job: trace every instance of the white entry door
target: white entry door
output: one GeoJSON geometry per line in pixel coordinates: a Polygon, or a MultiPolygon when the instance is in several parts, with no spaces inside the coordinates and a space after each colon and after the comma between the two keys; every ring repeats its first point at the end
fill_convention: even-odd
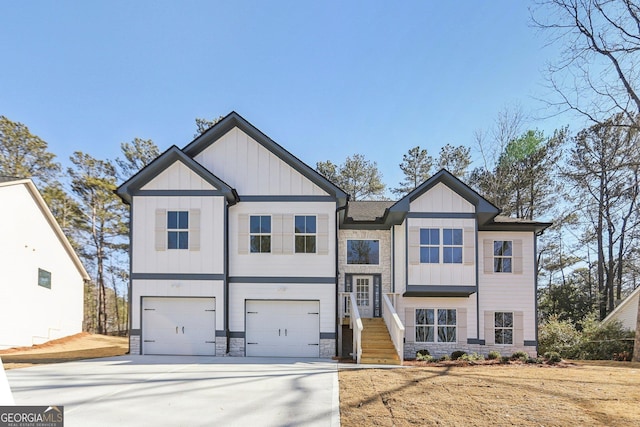
{"type": "Polygon", "coordinates": [[[246,300],[246,324],[245,339],[247,356],[300,357],[319,357],[319,301],[246,300]]]}
{"type": "Polygon", "coordinates": [[[370,318],[374,316],[373,307],[374,303],[373,294],[373,276],[353,276],[353,289],[355,293],[358,310],[361,317],[370,318]]]}
{"type": "Polygon", "coordinates": [[[142,335],[142,354],[183,355],[215,355],[215,298],[176,298],[144,297],[143,302],[142,335]]]}

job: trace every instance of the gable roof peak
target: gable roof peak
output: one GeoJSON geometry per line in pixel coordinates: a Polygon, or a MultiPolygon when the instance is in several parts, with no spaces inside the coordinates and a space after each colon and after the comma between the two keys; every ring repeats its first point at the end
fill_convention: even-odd
{"type": "Polygon", "coordinates": [[[489,221],[500,213],[500,209],[484,198],[469,186],[462,181],[447,170],[443,168],[429,178],[394,204],[390,209],[390,211],[408,212],[410,207],[410,203],[431,189],[440,182],[448,187],[470,203],[475,206],[479,221],[482,223],[489,221]]]}
{"type": "Polygon", "coordinates": [[[156,177],[168,167],[177,161],[181,162],[199,176],[222,192],[230,204],[234,204],[238,201],[236,191],[230,186],[192,158],[188,156],[177,146],[173,145],[169,148],[150,163],[118,187],[116,193],[127,203],[131,203],[131,196],[145,185],[156,177]]]}
{"type": "Polygon", "coordinates": [[[188,156],[193,158],[213,144],[228,132],[237,127],[255,141],[301,174],[315,184],[339,200],[341,205],[345,204],[347,199],[347,195],[343,190],[274,141],[235,111],[232,111],[184,147],[182,151],[188,156]]]}

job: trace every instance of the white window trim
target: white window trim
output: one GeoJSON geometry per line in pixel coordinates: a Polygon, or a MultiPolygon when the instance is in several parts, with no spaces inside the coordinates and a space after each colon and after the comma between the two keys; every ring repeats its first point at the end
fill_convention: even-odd
{"type": "MultiPolygon", "coordinates": [[[[317,214],[293,214],[293,247],[295,255],[313,255],[318,253],[318,243],[319,239],[318,234],[318,226],[319,220],[317,214]],[[296,232],[295,225],[295,221],[296,217],[314,217],[316,224],[316,232],[312,233],[300,233],[296,232]],[[297,252],[296,247],[295,240],[297,236],[302,236],[306,237],[311,236],[315,237],[315,243],[313,252],[297,252]]],[[[306,248],[306,241],[305,243],[305,250],[306,248]]],[[[306,218],[305,223],[306,225],[306,218]]]]}
{"type": "Polygon", "coordinates": [[[419,246],[419,252],[418,256],[421,264],[442,264],[442,235],[441,228],[437,227],[420,227],[418,232],[419,246]],[[438,230],[438,245],[432,244],[422,244],[420,237],[422,230],[438,230]],[[438,262],[422,262],[421,257],[421,252],[422,248],[438,248],[438,262]]]}
{"type": "Polygon", "coordinates": [[[415,325],[414,324],[415,332],[415,342],[418,343],[446,344],[450,344],[457,343],[459,334],[458,313],[458,309],[454,308],[443,308],[421,307],[417,307],[413,312],[414,319],[415,325]],[[438,310],[452,310],[456,312],[456,323],[453,325],[444,324],[440,325],[438,322],[438,310]],[[434,310],[434,324],[419,324],[415,322],[417,310],[434,310]],[[453,341],[438,341],[438,327],[455,327],[455,335],[456,339],[453,341]],[[417,341],[417,332],[420,327],[426,328],[427,327],[433,327],[434,329],[433,338],[434,336],[434,341],[417,341]]]}
{"type": "Polygon", "coordinates": [[[441,230],[441,256],[442,254],[441,260],[441,264],[464,264],[464,228],[456,227],[442,227],[441,230]],[[454,230],[459,230],[461,234],[462,241],[460,245],[452,244],[444,244],[444,230],[452,230],[452,235],[454,230]],[[459,248],[460,250],[461,259],[460,262],[445,262],[444,257],[444,248],[459,248]]]}
{"type": "MultiPolygon", "coordinates": [[[[513,274],[514,268],[514,244],[513,240],[493,240],[493,272],[497,274],[513,274]],[[511,242],[511,256],[499,255],[495,255],[495,244],[498,242],[511,242]],[[502,270],[500,271],[496,271],[495,263],[496,259],[510,259],[511,261],[510,268],[511,266],[511,271],[506,271],[502,270]]],[[[502,265],[504,266],[504,262],[502,265]]]]}
{"type": "Polygon", "coordinates": [[[272,237],[273,225],[273,219],[271,214],[249,214],[249,222],[248,245],[248,250],[250,254],[272,254],[273,235],[272,237]],[[260,232],[256,233],[251,232],[251,217],[270,217],[270,227],[271,231],[268,233],[264,233],[260,232]],[[257,252],[252,251],[251,238],[255,236],[260,236],[258,237],[266,236],[270,236],[270,245],[268,253],[261,250],[257,252]]]}
{"type": "MultiPolygon", "coordinates": [[[[167,250],[189,250],[190,244],[190,234],[189,232],[190,214],[189,210],[166,210],[166,218],[165,220],[167,225],[166,230],[166,236],[167,242],[166,246],[167,250]],[[177,213],[179,218],[180,213],[187,213],[187,228],[170,228],[168,222],[169,215],[174,212],[177,213]],[[187,237],[187,248],[182,248],[178,247],[174,248],[169,248],[169,237],[170,233],[177,233],[177,242],[179,247],[180,233],[186,233],[187,237]]],[[[180,223],[178,218],[176,223],[180,223]]],[[[178,227],[179,224],[176,224],[176,227],[178,227]]]]}
{"type": "Polygon", "coordinates": [[[494,345],[501,346],[510,347],[514,346],[515,336],[515,313],[512,311],[494,311],[494,322],[493,326],[494,334],[494,345]],[[500,313],[511,314],[512,318],[512,327],[499,327],[495,326],[495,316],[500,313]],[[508,330],[511,329],[511,343],[499,343],[495,342],[495,332],[498,330],[508,330]]]}

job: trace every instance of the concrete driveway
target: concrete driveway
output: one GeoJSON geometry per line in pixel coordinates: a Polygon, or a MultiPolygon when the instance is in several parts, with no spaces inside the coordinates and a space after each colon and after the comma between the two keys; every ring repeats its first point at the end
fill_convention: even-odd
{"type": "Polygon", "coordinates": [[[65,427],[82,426],[322,426],[339,426],[338,380],[336,363],[322,359],[249,358],[172,356],[122,356],[32,367],[7,371],[7,376],[16,405],[64,405],[65,427]]]}

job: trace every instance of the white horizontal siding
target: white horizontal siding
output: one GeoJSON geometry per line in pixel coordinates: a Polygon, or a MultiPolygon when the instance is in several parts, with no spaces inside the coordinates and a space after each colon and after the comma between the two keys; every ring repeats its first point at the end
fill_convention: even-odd
{"type": "Polygon", "coordinates": [[[242,131],[237,128],[233,128],[214,143],[196,156],[195,160],[207,168],[224,181],[235,188],[240,195],[328,195],[323,190],[242,131]]]}
{"type": "Polygon", "coordinates": [[[17,184],[0,188],[0,218],[0,232],[2,236],[0,247],[0,259],[2,263],[0,270],[0,349],[18,346],[28,346],[82,332],[83,308],[83,278],[34,198],[25,185],[17,184]],[[38,268],[51,272],[51,290],[38,285],[38,268]]]}
{"type": "Polygon", "coordinates": [[[229,267],[231,276],[270,277],[292,276],[296,277],[326,277],[335,275],[335,243],[336,235],[335,212],[335,202],[257,202],[241,203],[231,207],[229,211],[229,243],[230,263],[229,267]],[[239,233],[239,215],[270,215],[272,214],[315,215],[323,214],[328,215],[328,252],[324,254],[310,254],[239,253],[238,246],[239,238],[249,238],[239,233]]]}
{"type": "Polygon", "coordinates": [[[335,333],[335,284],[287,284],[255,283],[230,283],[229,322],[230,330],[236,332],[245,331],[245,300],[316,300],[320,302],[320,332],[335,333]]]}
{"type": "MultiPolygon", "coordinates": [[[[452,285],[475,286],[476,282],[475,278],[476,270],[474,262],[468,263],[466,261],[461,264],[443,264],[442,250],[440,253],[440,263],[436,264],[408,264],[408,285],[452,285]]],[[[411,218],[407,220],[408,227],[429,228],[436,228],[440,229],[447,228],[470,228],[475,229],[475,219],[437,218],[411,218]]],[[[473,242],[463,242],[465,245],[469,244],[475,247],[475,241],[473,242]]],[[[442,230],[440,233],[440,247],[442,247],[442,230]]]]}
{"type": "Polygon", "coordinates": [[[215,190],[216,188],[203,179],[180,161],[176,161],[140,189],[145,190],[215,190]]]}
{"type": "Polygon", "coordinates": [[[132,280],[132,287],[131,312],[131,323],[133,329],[139,329],[141,326],[140,322],[141,318],[141,297],[216,297],[216,327],[221,331],[224,326],[224,288],[223,281],[195,280],[132,280]]]}
{"type": "Polygon", "coordinates": [[[478,232],[479,249],[479,275],[478,284],[479,292],[480,328],[481,335],[483,335],[484,325],[483,311],[503,311],[507,312],[522,311],[524,324],[524,340],[535,340],[535,320],[536,316],[535,309],[535,267],[534,236],[533,232],[478,232]],[[523,274],[501,273],[488,274],[484,273],[484,257],[482,241],[486,239],[493,240],[522,240],[523,274]]]}
{"type": "Polygon", "coordinates": [[[475,207],[470,203],[443,183],[439,183],[410,203],[410,212],[448,212],[471,213],[475,212],[475,207]]]}
{"type": "Polygon", "coordinates": [[[612,317],[611,315],[611,320],[617,319],[622,323],[624,327],[628,329],[634,330],[636,329],[638,308],[638,300],[640,297],[640,293],[636,292],[634,295],[627,300],[623,302],[624,306],[619,309],[612,317]]]}
{"type": "Polygon", "coordinates": [[[225,202],[223,196],[209,197],[185,197],[139,196],[133,198],[133,209],[132,228],[133,232],[132,253],[132,273],[197,273],[220,274],[224,273],[224,222],[225,202]],[[184,211],[195,209],[200,209],[200,251],[168,249],[160,251],[156,250],[155,217],[157,209],[184,211]]]}

